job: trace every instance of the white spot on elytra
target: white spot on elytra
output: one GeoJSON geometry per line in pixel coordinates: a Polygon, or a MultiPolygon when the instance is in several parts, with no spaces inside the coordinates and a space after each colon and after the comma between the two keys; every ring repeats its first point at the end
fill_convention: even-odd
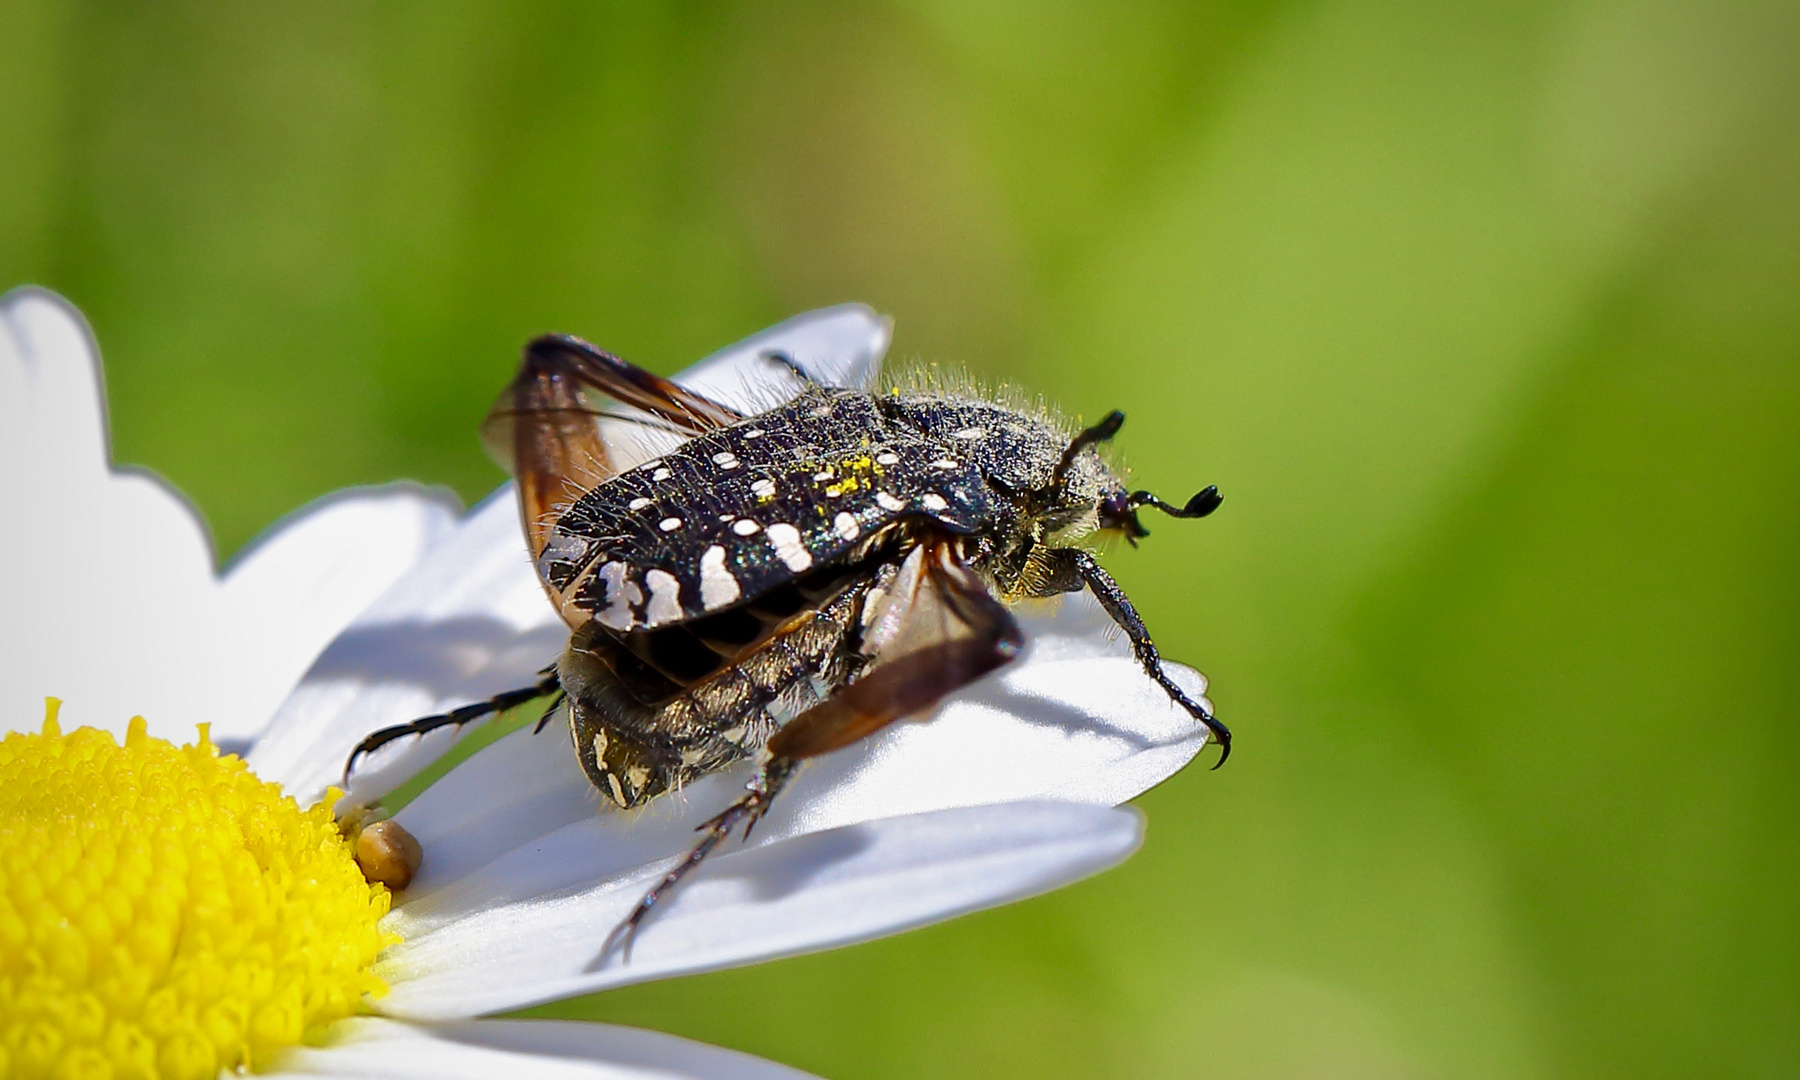
{"type": "Polygon", "coordinates": [[[812,479],[817,482],[823,482],[832,480],[835,475],[832,471],[819,471],[813,475],[812,479]]]}
{"type": "Polygon", "coordinates": [[[929,510],[936,512],[946,510],[949,504],[943,497],[935,493],[928,493],[921,498],[922,505],[929,510]]]}
{"type": "Polygon", "coordinates": [[[882,491],[877,493],[875,497],[879,506],[888,511],[895,512],[905,509],[907,504],[902,500],[888,492],[882,491]]]}
{"type": "Polygon", "coordinates": [[[853,540],[860,534],[860,527],[855,517],[847,512],[839,512],[833,520],[833,526],[836,533],[845,540],[853,540]]]}
{"type": "Polygon", "coordinates": [[[661,569],[652,569],[646,573],[645,580],[650,589],[650,598],[646,614],[647,623],[653,626],[680,620],[682,614],[679,602],[679,581],[675,576],[661,569]]]}
{"type": "Polygon", "coordinates": [[[757,532],[761,528],[757,522],[748,518],[743,518],[736,521],[732,526],[734,533],[740,536],[749,536],[757,532]]]}
{"type": "Polygon", "coordinates": [[[653,481],[665,481],[672,477],[672,470],[666,467],[662,467],[655,470],[652,476],[653,481]]]}
{"type": "Polygon", "coordinates": [[[943,458],[930,462],[933,467],[944,470],[952,470],[960,467],[958,462],[953,459],[943,458]]]}
{"type": "Polygon", "coordinates": [[[662,531],[671,532],[680,528],[682,524],[682,518],[672,516],[662,519],[659,523],[659,527],[662,531]]]}
{"type": "Polygon", "coordinates": [[[616,803],[621,807],[625,806],[627,801],[617,776],[609,771],[605,774],[610,789],[616,803]]]}
{"type": "Polygon", "coordinates": [[[879,453],[874,460],[879,464],[886,466],[898,464],[900,460],[899,455],[890,451],[879,453]]]}
{"type": "Polygon", "coordinates": [[[763,436],[767,433],[763,429],[757,428],[753,428],[743,432],[743,438],[748,439],[755,439],[763,436]]]}
{"type": "Polygon", "coordinates": [[[978,427],[967,427],[954,433],[953,437],[959,439],[972,441],[986,438],[988,433],[985,429],[978,427]]]}
{"type": "Polygon", "coordinates": [[[652,500],[646,497],[638,497],[631,500],[628,505],[628,508],[633,511],[640,510],[650,505],[652,500]]]}
{"type": "Polygon", "coordinates": [[[739,598],[741,590],[737,580],[725,567],[725,551],[722,546],[712,545],[704,552],[700,560],[700,592],[703,605],[708,611],[733,602],[739,598]]]}
{"type": "Polygon", "coordinates": [[[770,478],[760,478],[751,485],[752,493],[760,498],[773,498],[776,492],[776,483],[770,478]]]}
{"type": "Polygon", "coordinates": [[[777,554],[791,571],[798,572],[810,568],[813,563],[813,557],[801,543],[800,533],[793,525],[785,523],[776,523],[767,527],[767,534],[777,554]]]}
{"type": "Polygon", "coordinates": [[[737,467],[740,463],[736,456],[729,452],[721,452],[713,455],[711,460],[723,470],[729,470],[737,467]]]}
{"type": "Polygon", "coordinates": [[[625,563],[615,561],[606,563],[596,574],[605,586],[606,607],[595,616],[602,625],[618,630],[629,630],[636,623],[632,608],[643,600],[643,594],[636,582],[626,578],[629,568],[625,563]]]}

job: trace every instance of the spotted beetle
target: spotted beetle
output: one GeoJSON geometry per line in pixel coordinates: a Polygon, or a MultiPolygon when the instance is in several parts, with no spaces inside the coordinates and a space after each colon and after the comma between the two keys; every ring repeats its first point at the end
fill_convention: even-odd
{"type": "Polygon", "coordinates": [[[516,479],[526,540],[540,581],[571,632],[566,648],[533,685],[369,735],[355,748],[344,771],[390,741],[472,721],[546,695],[554,698],[537,727],[564,711],[580,766],[603,798],[625,809],[754,755],[761,765],[743,796],[701,827],[700,842],[641,899],[614,934],[626,943],[655,905],[740,825],[746,836],[805,760],[854,743],[1012,661],[1024,642],[1010,604],[1088,589],[1127,636],[1144,671],[1230,756],[1230,731],[1163,672],[1157,650],[1129,598],[1079,543],[1099,531],[1141,540],[1143,506],[1180,518],[1205,517],[1223,501],[1211,485],[1178,507],[1126,486],[1095,449],[1118,433],[1125,417],[1118,411],[1074,432],[1046,412],[940,386],[872,392],[825,385],[780,351],[762,354],[800,384],[797,396],[749,415],[641,369],[573,336],[546,335],[528,343],[519,372],[488,414],[483,440],[516,479]],[[680,437],[660,457],[627,467],[595,419],[602,416],[648,425],[680,437]]]}

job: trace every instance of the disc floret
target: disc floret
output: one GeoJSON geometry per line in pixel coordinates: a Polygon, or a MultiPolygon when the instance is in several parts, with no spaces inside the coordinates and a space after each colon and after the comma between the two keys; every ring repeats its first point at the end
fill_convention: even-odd
{"type": "Polygon", "coordinates": [[[211,743],[203,724],[196,743],[182,747],[148,735],[142,718],[133,718],[122,746],[110,733],[86,727],[64,735],[53,702],[39,734],[10,733],[0,743],[0,1076],[213,1077],[222,1068],[253,1067],[360,1007],[364,995],[385,993],[385,984],[368,970],[380,950],[399,939],[377,926],[391,903],[387,888],[365,881],[329,810],[337,793],[306,810],[211,743]]]}

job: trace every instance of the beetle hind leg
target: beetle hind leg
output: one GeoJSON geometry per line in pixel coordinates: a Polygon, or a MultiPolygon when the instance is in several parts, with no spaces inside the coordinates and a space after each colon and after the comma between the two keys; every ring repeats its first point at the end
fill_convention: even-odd
{"type": "Polygon", "coordinates": [[[672,891],[741,825],[745,840],[801,765],[800,759],[776,756],[765,762],[743,796],[720,813],[697,828],[702,839],[644,895],[632,910],[607,937],[601,952],[601,960],[615,948],[622,948],[624,958],[629,961],[631,944],[637,930],[658,903],[672,891]]]}

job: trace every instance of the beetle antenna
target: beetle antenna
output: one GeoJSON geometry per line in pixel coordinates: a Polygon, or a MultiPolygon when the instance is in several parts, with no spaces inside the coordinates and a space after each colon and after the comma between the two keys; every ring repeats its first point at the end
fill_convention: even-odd
{"type": "Polygon", "coordinates": [[[1113,410],[1094,425],[1077,434],[1065,450],[1054,471],[1051,483],[1052,489],[1060,489],[1077,455],[1089,446],[1112,439],[1122,427],[1125,417],[1122,411],[1113,410]]]}
{"type": "Polygon", "coordinates": [[[1131,507],[1151,506],[1177,518],[1199,518],[1207,516],[1219,508],[1223,498],[1216,485],[1209,485],[1189,499],[1184,506],[1178,507],[1164,501],[1147,491],[1132,492],[1128,500],[1131,507]]]}

